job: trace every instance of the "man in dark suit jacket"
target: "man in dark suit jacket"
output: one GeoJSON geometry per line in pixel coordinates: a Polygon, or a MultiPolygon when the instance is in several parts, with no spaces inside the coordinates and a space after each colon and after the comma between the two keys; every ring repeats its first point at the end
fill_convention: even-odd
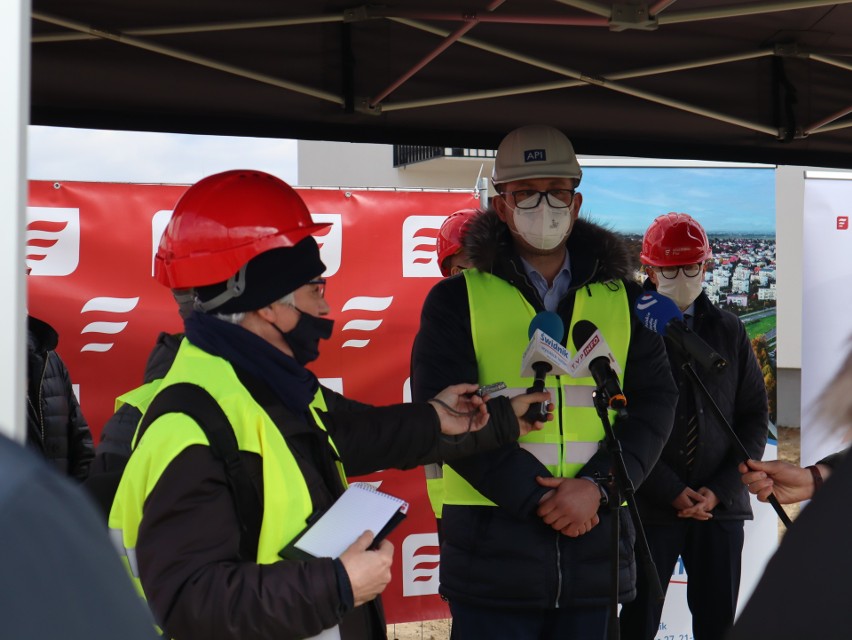
{"type": "MultiPolygon", "coordinates": [[[[705,372],[666,338],[666,345],[673,375],[680,392],[672,433],[658,461],[635,496],[661,585],[666,589],[679,555],[688,574],[687,595],[696,640],[721,640],[733,623],[738,597],[745,520],[753,518],[748,493],[740,480],[738,453],[732,451],[728,427],[716,418],[708,403],[712,398],[752,458],[761,458],[768,434],[768,406],[764,380],[744,326],[735,314],[715,308],[703,290],[703,276],[712,251],[702,225],[685,213],[669,213],[654,220],[644,235],[641,258],[648,276],[646,287],[674,300],[695,333],[727,360],[727,367],[721,374],[705,372]],[[711,397],[706,398],[683,371],[685,364],[692,365],[711,397]]],[[[658,632],[663,604],[653,601],[640,565],[637,599],[623,607],[620,619],[622,639],[653,639],[658,632]]]]}

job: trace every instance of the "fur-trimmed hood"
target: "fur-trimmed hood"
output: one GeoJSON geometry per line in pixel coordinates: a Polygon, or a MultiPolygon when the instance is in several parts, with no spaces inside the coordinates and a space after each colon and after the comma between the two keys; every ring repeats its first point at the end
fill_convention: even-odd
{"type": "MultiPolygon", "coordinates": [[[[623,278],[632,279],[639,266],[638,256],[633,253],[622,236],[597,224],[578,218],[565,242],[571,259],[571,265],[574,281],[579,283],[592,282],[602,282],[623,278]]],[[[508,225],[501,221],[492,208],[470,222],[464,237],[465,249],[475,268],[502,276],[510,268],[509,261],[517,257],[508,225]]]]}

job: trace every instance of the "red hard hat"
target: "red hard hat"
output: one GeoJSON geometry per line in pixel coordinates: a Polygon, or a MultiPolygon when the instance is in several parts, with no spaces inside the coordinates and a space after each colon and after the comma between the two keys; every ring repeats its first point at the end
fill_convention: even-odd
{"type": "Polygon", "coordinates": [[[450,275],[449,270],[444,267],[445,260],[459,252],[462,247],[462,238],[470,221],[482,211],[475,209],[463,209],[450,214],[441,225],[437,239],[436,246],[438,261],[442,274],[446,277],[450,275]]]}
{"type": "Polygon", "coordinates": [[[710,258],[712,254],[706,233],[700,224],[689,215],[684,213],[669,213],[659,216],[653,221],[644,234],[640,259],[643,264],[658,267],[675,266],[702,262],[710,258]]]}
{"type": "Polygon", "coordinates": [[[161,239],[154,263],[155,278],[162,284],[174,289],[191,288],[219,283],[227,280],[252,258],[271,249],[294,246],[302,239],[329,225],[314,223],[306,206],[295,190],[279,178],[260,171],[244,170],[231,170],[204,178],[189,188],[176,204],[172,217],[161,239]]]}

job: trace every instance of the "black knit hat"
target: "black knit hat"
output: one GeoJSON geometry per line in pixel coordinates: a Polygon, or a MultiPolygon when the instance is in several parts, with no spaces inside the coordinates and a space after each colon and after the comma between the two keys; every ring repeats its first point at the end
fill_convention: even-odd
{"type": "Polygon", "coordinates": [[[226,282],[195,288],[196,294],[201,303],[206,303],[229,290],[233,292],[232,296],[212,308],[204,310],[209,313],[232,313],[252,311],[262,308],[281,298],[322,274],[326,268],[321,260],[318,245],[313,237],[308,236],[292,247],[280,247],[261,253],[253,258],[234,276],[226,282]]]}

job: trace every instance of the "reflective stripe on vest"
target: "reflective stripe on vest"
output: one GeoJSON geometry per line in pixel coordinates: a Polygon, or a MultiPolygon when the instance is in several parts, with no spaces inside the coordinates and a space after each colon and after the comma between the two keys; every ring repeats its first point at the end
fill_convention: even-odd
{"type": "MultiPolygon", "coordinates": [[[[484,385],[503,381],[508,386],[500,395],[513,396],[526,391],[533,381],[520,376],[521,357],[528,344],[528,327],[536,312],[517,288],[500,278],[474,269],[463,271],[467,286],[473,343],[477,360],[479,383],[484,385]]],[[[519,439],[519,445],[537,458],[556,477],[573,477],[597,451],[605,433],[593,404],[594,381],[592,377],[547,376],[545,383],[550,392],[554,408],[554,420],[546,423],[542,431],[533,431],[519,439]]],[[[574,324],[580,320],[590,320],[600,329],[621,369],[623,378],[631,331],[630,311],[625,288],[620,281],[586,285],[576,291],[572,318],[566,333],[571,337],[574,324]]],[[[459,505],[494,505],[457,474],[450,465],[444,465],[444,503],[459,505]]]]}
{"type": "MultiPolygon", "coordinates": [[[[162,387],[181,382],[191,382],[203,387],[219,402],[234,430],[240,450],[260,455],[263,459],[262,470],[264,490],[263,513],[256,561],[259,565],[280,562],[279,551],[301,532],[314,509],[309,491],[296,461],[280,431],[239,380],[231,365],[223,359],[210,355],[184,340],[172,367],[162,382],[162,387]]],[[[131,456],[123,473],[109,516],[110,535],[126,566],[141,597],[145,597],[139,578],[135,552],[144,503],[168,465],[185,449],[194,445],[210,446],[202,430],[189,416],[179,413],[170,413],[159,418],[151,424],[131,456]]],[[[318,426],[325,430],[317,412],[327,410],[320,388],[310,406],[318,426]]],[[[345,478],[342,465],[338,463],[340,474],[345,478]]],[[[331,447],[337,450],[329,436],[331,447]]]]}
{"type": "Polygon", "coordinates": [[[424,471],[426,479],[426,484],[427,494],[434,514],[436,518],[442,518],[442,511],[444,494],[443,475],[443,466],[439,463],[431,463],[424,465],[424,471]]]}

